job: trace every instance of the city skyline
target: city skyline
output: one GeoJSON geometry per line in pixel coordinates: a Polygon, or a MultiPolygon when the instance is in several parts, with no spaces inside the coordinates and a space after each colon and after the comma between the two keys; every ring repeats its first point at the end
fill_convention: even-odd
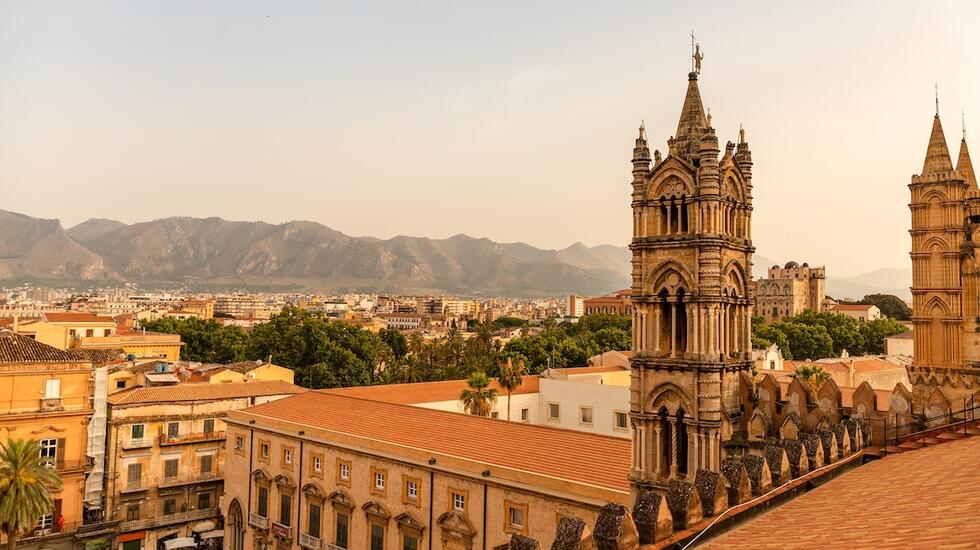
{"type": "Polygon", "coordinates": [[[920,170],[934,107],[933,84],[939,82],[940,109],[952,156],[958,153],[961,111],[980,117],[978,39],[967,31],[975,6],[956,2],[961,17],[947,22],[939,9],[922,12],[891,3],[855,6],[710,5],[710,20],[692,8],[654,11],[640,4],[600,13],[511,5],[496,6],[492,13],[458,6],[358,8],[295,3],[287,7],[255,3],[233,10],[223,3],[128,6],[110,2],[99,6],[7,5],[0,8],[0,174],[5,209],[75,224],[93,216],[134,222],[175,215],[283,222],[296,219],[317,221],[347,234],[386,238],[402,234],[442,239],[458,233],[558,250],[573,243],[625,245],[629,239],[629,156],[638,123],[645,119],[652,148],[666,152],[665,138],[674,133],[690,58],[691,27],[705,56],[700,84],[721,141],[734,140],[742,123],[756,155],[754,240],[760,253],[779,261],[793,259],[823,265],[844,276],[908,264],[908,178],[920,170]]]}

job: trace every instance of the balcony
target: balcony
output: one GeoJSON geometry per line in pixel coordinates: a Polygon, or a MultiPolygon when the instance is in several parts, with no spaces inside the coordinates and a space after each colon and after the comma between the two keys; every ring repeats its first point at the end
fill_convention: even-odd
{"type": "Polygon", "coordinates": [[[59,472],[82,471],[90,469],[94,466],[94,460],[90,457],[86,457],[82,459],[65,460],[55,459],[51,459],[45,460],[45,467],[58,470],[59,472]]]}
{"type": "Polygon", "coordinates": [[[248,522],[250,526],[260,529],[269,529],[269,519],[266,517],[258,514],[258,513],[253,512],[249,514],[249,520],[248,522]]]}
{"type": "Polygon", "coordinates": [[[62,399],[60,398],[45,398],[41,399],[40,404],[40,410],[43,412],[51,412],[62,411],[63,409],[62,399]]]}
{"type": "Polygon", "coordinates": [[[216,507],[200,509],[182,512],[150,518],[128,521],[123,521],[120,525],[120,531],[125,532],[142,530],[174,524],[187,522],[215,517],[219,515],[219,509],[216,507]]]}
{"type": "Polygon", "coordinates": [[[321,544],[321,539],[305,533],[301,533],[299,539],[299,545],[304,548],[307,548],[313,550],[320,550],[321,544]]]}
{"type": "Polygon", "coordinates": [[[125,481],[121,482],[119,489],[120,493],[126,494],[127,493],[131,493],[150,490],[152,484],[148,479],[140,478],[142,479],[125,481]]]}
{"type": "Polygon", "coordinates": [[[124,440],[122,444],[124,450],[149,448],[153,446],[153,438],[141,438],[139,439],[134,439],[124,440]]]}
{"type": "Polygon", "coordinates": [[[224,478],[220,472],[211,472],[203,473],[197,472],[192,474],[167,477],[161,478],[157,487],[164,488],[174,487],[199,483],[203,483],[220,481],[224,478]]]}
{"type": "Polygon", "coordinates": [[[270,530],[271,533],[274,537],[282,539],[290,539],[292,536],[292,527],[276,522],[272,522],[270,530]]]}
{"type": "Polygon", "coordinates": [[[338,545],[329,543],[327,545],[327,550],[348,550],[348,549],[338,545]]]}
{"type": "Polygon", "coordinates": [[[204,432],[188,434],[183,434],[172,436],[165,434],[159,435],[159,446],[167,446],[201,442],[224,440],[226,436],[224,431],[213,431],[211,432],[204,432]]]}

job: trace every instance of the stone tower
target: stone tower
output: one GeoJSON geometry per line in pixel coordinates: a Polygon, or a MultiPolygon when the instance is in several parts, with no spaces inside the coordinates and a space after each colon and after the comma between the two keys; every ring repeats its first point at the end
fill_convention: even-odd
{"type": "Polygon", "coordinates": [[[980,390],[980,334],[978,330],[978,292],[980,232],[980,198],[964,132],[957,164],[954,169],[938,112],[935,116],[922,173],[911,177],[911,255],[913,267],[912,293],[913,297],[914,360],[908,374],[914,387],[917,412],[928,408],[938,400],[949,399],[957,410],[961,405],[956,401],[980,390]],[[935,395],[937,387],[942,388],[943,395],[935,395]]]}
{"type": "Polygon", "coordinates": [[[633,154],[632,208],[633,212],[632,267],[633,355],[632,359],[631,410],[634,433],[631,481],[634,489],[664,490],[669,479],[692,478],[698,468],[719,471],[725,444],[740,418],[739,385],[740,373],[750,372],[752,298],[749,286],[753,248],[751,238],[751,153],[742,131],[737,145],[729,141],[719,159],[718,139],[703,106],[698,86],[698,72],[688,74],[688,86],[675,136],[668,140],[668,154],[663,159],[657,150],[651,159],[644,126],[640,127],[633,154]]]}

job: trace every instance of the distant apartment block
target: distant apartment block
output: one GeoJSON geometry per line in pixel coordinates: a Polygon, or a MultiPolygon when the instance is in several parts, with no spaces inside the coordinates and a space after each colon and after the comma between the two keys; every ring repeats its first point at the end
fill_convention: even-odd
{"type": "Polygon", "coordinates": [[[583,303],[584,311],[584,315],[606,314],[631,315],[632,310],[630,301],[631,289],[625,289],[609,295],[585,299],[583,303]]]}
{"type": "Polygon", "coordinates": [[[774,266],[770,267],[766,278],[758,280],[756,286],[756,313],[769,321],[779,320],[785,317],[798,315],[809,309],[818,312],[823,310],[825,295],[826,276],[824,267],[810,267],[806,262],[801,265],[794,261],[789,261],[784,267],[774,266]]]}

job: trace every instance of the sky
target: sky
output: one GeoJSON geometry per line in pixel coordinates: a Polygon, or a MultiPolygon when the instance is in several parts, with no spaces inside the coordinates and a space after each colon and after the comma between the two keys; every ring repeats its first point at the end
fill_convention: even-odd
{"type": "Polygon", "coordinates": [[[935,106],[934,83],[938,83],[941,115],[953,157],[958,153],[963,110],[980,159],[980,2],[656,2],[514,1],[478,2],[130,1],[54,2],[0,1],[0,209],[60,220],[67,228],[93,216],[135,222],[179,215],[273,222],[310,219],[351,235],[448,237],[459,233],[556,249],[575,243],[625,245],[630,239],[630,159],[637,126],[644,119],[652,147],[666,151],[666,141],[675,131],[690,68],[690,34],[693,30],[705,56],[699,83],[721,142],[734,139],[743,123],[755,159],[753,233],[758,253],[776,260],[826,264],[830,275],[851,276],[884,267],[908,267],[909,179],[921,170],[935,106]]]}

